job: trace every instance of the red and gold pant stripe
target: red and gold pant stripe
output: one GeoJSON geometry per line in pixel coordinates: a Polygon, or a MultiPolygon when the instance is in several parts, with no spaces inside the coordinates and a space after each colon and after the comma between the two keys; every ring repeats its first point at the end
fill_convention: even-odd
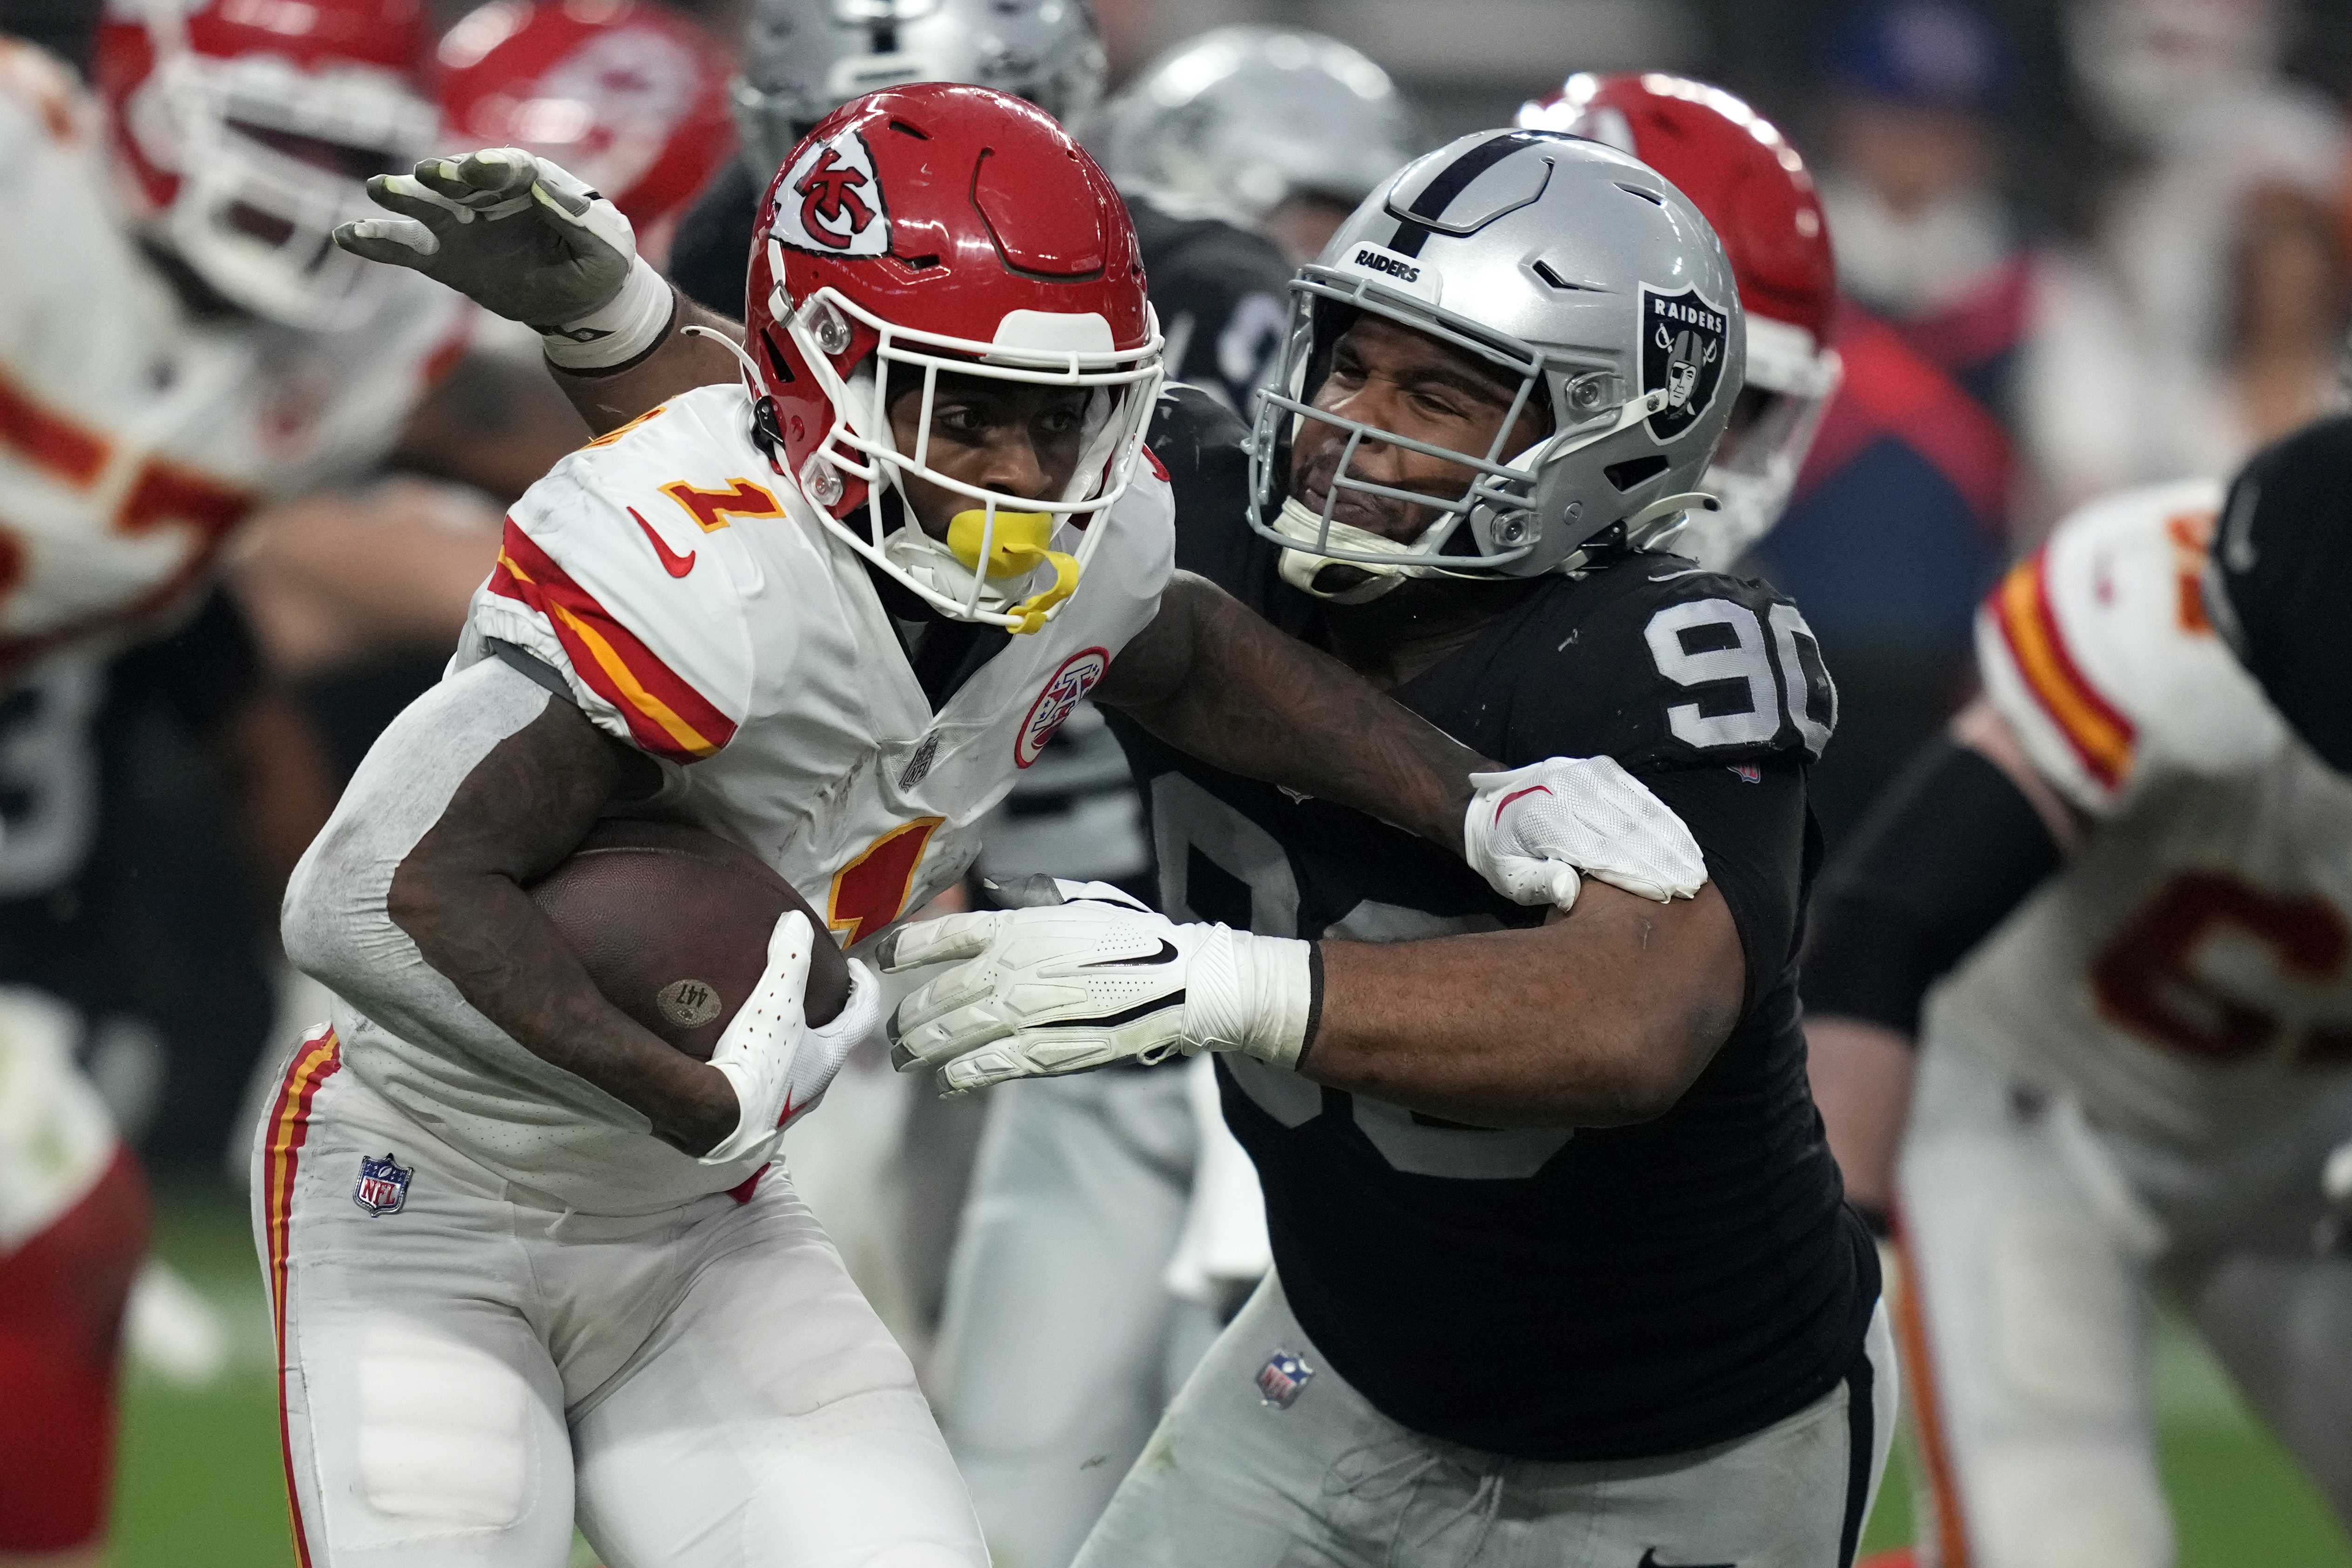
{"type": "Polygon", "coordinates": [[[305,1040],[293,1058],[265,1125],[262,1169],[266,1261],[278,1364],[281,1445],[296,1552],[302,1568],[310,1568],[310,1561],[294,1478],[290,1430],[286,1408],[287,1315],[291,1207],[300,1152],[307,1141],[311,1104],[320,1086],[340,1068],[340,1045],[332,1028],[322,1028],[305,1040]]]}

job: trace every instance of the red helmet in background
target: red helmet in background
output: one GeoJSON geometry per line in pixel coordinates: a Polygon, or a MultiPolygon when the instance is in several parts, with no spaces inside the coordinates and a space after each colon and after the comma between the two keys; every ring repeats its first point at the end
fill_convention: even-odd
{"type": "Polygon", "coordinates": [[[1834,258],[1824,214],[1805,163],[1778,130],[1734,95],[1703,83],[1662,73],[1578,74],[1546,99],[1522,106],[1517,123],[1525,128],[1557,130],[1606,143],[1641,159],[1686,194],[1717,233],[1733,269],[1748,323],[1747,391],[1702,484],[1724,501],[1717,514],[1696,514],[1675,548],[1713,568],[1727,567],[1778,522],[1841,374],[1839,357],[1827,344],[1838,300],[1834,258]]]}
{"type": "Polygon", "coordinates": [[[491,0],[453,25],[436,49],[440,109],[452,138],[465,146],[515,145],[559,163],[614,202],[636,231],[640,251],[660,264],[670,231],[710,175],[734,150],[736,133],[726,90],[732,62],[698,26],[660,5],[621,0],[572,0],[534,5],[523,0],[491,0]]]}
{"type": "Polygon", "coordinates": [[[415,83],[425,42],[423,0],[110,0],[99,34],[95,70],[125,189],[143,223],[215,290],[250,312],[308,328],[366,312],[390,283],[385,269],[338,250],[329,237],[336,224],[375,214],[361,183],[367,174],[404,171],[434,150],[438,116],[415,83]]]}
{"type": "Polygon", "coordinates": [[[1107,530],[1084,526],[1130,483],[1160,380],[1161,340],[1146,298],[1143,265],[1126,206],[1108,180],[1063,127],[1028,102],[978,86],[926,82],[866,94],[827,115],[793,152],[765,193],[753,243],[745,310],[751,389],[763,430],[782,447],[782,464],[815,510],[868,559],[948,615],[1033,631],[1058,602],[1051,589],[1016,605],[1022,586],[1050,559],[1066,592],[1107,530]],[[937,377],[944,373],[1089,390],[1081,457],[1064,496],[1042,500],[963,485],[924,461],[937,377]],[[907,525],[887,499],[908,474],[971,497],[945,543],[907,525]],[[899,452],[886,411],[893,386],[921,385],[918,449],[899,452]]]}

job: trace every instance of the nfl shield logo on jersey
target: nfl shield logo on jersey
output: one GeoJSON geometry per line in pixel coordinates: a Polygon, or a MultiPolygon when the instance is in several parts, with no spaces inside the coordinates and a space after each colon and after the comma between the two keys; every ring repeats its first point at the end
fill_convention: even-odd
{"type": "Polygon", "coordinates": [[[372,1216],[397,1212],[403,1208],[414,1172],[413,1167],[400,1166],[391,1152],[381,1160],[362,1156],[360,1173],[354,1194],[354,1202],[372,1216]]]}
{"type": "Polygon", "coordinates": [[[1315,1373],[1299,1357],[1277,1349],[1257,1374],[1255,1380],[1264,1404],[1286,1410],[1295,1403],[1315,1373]]]}

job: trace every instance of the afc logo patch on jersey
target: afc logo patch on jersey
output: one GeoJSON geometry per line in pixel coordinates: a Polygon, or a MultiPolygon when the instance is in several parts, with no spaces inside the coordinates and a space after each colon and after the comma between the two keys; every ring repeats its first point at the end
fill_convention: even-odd
{"type": "Polygon", "coordinates": [[[860,134],[853,131],[805,149],[777,184],[769,233],[783,245],[822,255],[861,257],[881,256],[889,251],[891,226],[870,150],[860,134]]]}
{"type": "Polygon", "coordinates": [[[1277,1348],[1260,1370],[1255,1380],[1264,1404],[1286,1410],[1293,1406],[1315,1373],[1301,1358],[1277,1348]]]}
{"type": "Polygon", "coordinates": [[[1707,411],[1720,384],[1727,345],[1728,316],[1691,287],[1670,295],[1646,285],[1642,287],[1642,392],[1645,394],[1663,389],[1667,394],[1666,405],[1646,421],[1654,437],[1663,444],[1682,434],[1707,411]]]}
{"type": "Polygon", "coordinates": [[[381,1161],[362,1155],[360,1172],[354,1193],[354,1203],[373,1217],[400,1211],[404,1207],[415,1169],[399,1166],[394,1154],[389,1152],[381,1161]]]}
{"type": "Polygon", "coordinates": [[[1100,680],[1108,668],[1108,650],[1098,646],[1083,650],[1066,659],[1047,682],[1032,706],[1015,739],[1015,763],[1023,770],[1032,766],[1079,702],[1100,680]]]}

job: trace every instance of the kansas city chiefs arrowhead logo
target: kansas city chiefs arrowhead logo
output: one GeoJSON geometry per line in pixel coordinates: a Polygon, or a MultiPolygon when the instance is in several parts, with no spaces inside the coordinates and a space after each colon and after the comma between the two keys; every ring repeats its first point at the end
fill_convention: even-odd
{"type": "Polygon", "coordinates": [[[1665,406],[1646,421],[1654,439],[1664,444],[1682,434],[1707,411],[1720,383],[1727,352],[1729,323],[1727,312],[1705,299],[1694,287],[1668,295],[1645,285],[1642,288],[1642,391],[1645,394],[1664,388],[1667,395],[1665,406]]]}
{"type": "Polygon", "coordinates": [[[875,174],[871,152],[862,136],[852,131],[804,150],[778,183],[771,225],[773,235],[785,246],[822,255],[843,256],[879,256],[889,250],[890,226],[879,181],[875,174]]]}

